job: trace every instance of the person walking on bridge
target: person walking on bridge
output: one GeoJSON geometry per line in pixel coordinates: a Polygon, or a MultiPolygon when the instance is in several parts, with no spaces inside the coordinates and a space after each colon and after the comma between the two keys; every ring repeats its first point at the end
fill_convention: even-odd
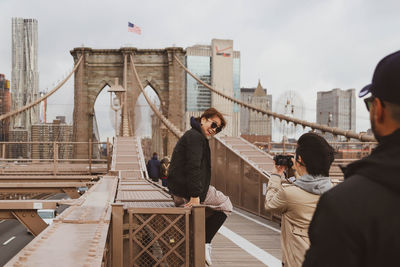
{"type": "Polygon", "coordinates": [[[174,149],[171,160],[168,173],[168,181],[167,185],[172,196],[176,206],[183,206],[188,207],[201,204],[206,205],[206,220],[205,225],[206,235],[205,254],[207,264],[211,266],[211,241],[232,210],[232,205],[229,198],[219,191],[210,185],[211,175],[211,165],[209,141],[210,138],[221,131],[225,127],[226,123],[223,115],[214,108],[208,108],[200,117],[196,118],[192,117],[190,120],[191,129],[187,131],[178,141],[174,149]]]}
{"type": "Polygon", "coordinates": [[[155,152],[154,151],[152,158],[148,161],[147,165],[147,169],[149,176],[154,182],[158,182],[160,177],[160,166],[161,164],[159,160],[158,159],[158,154],[155,152]]]}
{"type": "Polygon", "coordinates": [[[162,186],[167,187],[167,181],[168,171],[170,163],[169,159],[167,156],[163,158],[160,163],[160,173],[161,177],[160,177],[162,182],[162,186]]]}
{"type": "Polygon", "coordinates": [[[309,225],[320,195],[330,189],[332,186],[329,176],[329,170],[334,158],[334,151],[324,138],[314,133],[306,133],[299,138],[294,159],[286,164],[277,160],[274,167],[274,171],[271,175],[268,185],[265,201],[265,209],[268,211],[281,214],[281,232],[282,262],[284,267],[300,267],[304,259],[304,255],[309,246],[309,241],[307,232],[309,225]],[[296,177],[285,178],[284,170],[288,171],[292,162],[297,174],[296,177]]]}
{"type": "Polygon", "coordinates": [[[370,114],[371,127],[378,144],[371,154],[367,157],[348,165],[345,171],[345,181],[321,196],[309,229],[311,245],[307,252],[303,266],[310,267],[338,266],[343,267],[351,266],[356,267],[399,266],[400,237],[400,98],[400,50],[383,58],[376,67],[371,84],[363,88],[359,94],[359,98],[371,93],[370,97],[363,99],[370,114]]]}

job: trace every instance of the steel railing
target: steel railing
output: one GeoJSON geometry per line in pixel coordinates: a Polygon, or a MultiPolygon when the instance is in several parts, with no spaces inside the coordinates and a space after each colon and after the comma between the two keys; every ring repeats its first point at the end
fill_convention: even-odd
{"type": "Polygon", "coordinates": [[[17,172],[19,168],[24,173],[24,169],[28,169],[37,165],[47,165],[41,170],[45,173],[52,173],[55,175],[60,172],[63,172],[62,167],[72,163],[75,164],[82,164],[81,169],[75,165],[75,168],[71,168],[71,171],[86,169],[89,174],[92,174],[99,165],[105,165],[106,167],[104,172],[110,171],[111,157],[111,145],[109,141],[105,142],[93,142],[90,140],[87,142],[40,142],[36,141],[26,142],[0,142],[0,163],[3,168],[0,173],[17,172]],[[88,151],[87,158],[83,158],[79,159],[73,158],[74,147],[80,145],[84,145],[88,147],[88,151]],[[105,150],[101,150],[101,145],[105,145],[105,150]]]}

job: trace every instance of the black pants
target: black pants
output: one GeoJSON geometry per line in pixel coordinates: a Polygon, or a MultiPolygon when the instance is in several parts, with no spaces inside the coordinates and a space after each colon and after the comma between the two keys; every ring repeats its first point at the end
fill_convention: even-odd
{"type": "Polygon", "coordinates": [[[223,212],[219,211],[213,211],[212,214],[207,217],[206,218],[205,226],[206,234],[206,243],[211,243],[211,241],[218,231],[225,221],[227,217],[223,212]]]}

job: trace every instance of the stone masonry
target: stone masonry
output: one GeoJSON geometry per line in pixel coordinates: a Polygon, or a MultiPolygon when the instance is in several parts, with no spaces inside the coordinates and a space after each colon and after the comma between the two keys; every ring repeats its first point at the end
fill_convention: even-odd
{"type": "MultiPolygon", "coordinates": [[[[115,78],[119,78],[119,84],[123,85],[126,84],[127,96],[127,107],[131,128],[135,130],[134,117],[134,110],[137,99],[141,92],[131,67],[129,55],[132,55],[134,63],[143,87],[150,85],[156,92],[160,100],[162,113],[166,117],[182,131],[184,130],[185,90],[185,75],[184,71],[173,58],[176,54],[181,62],[184,62],[185,56],[184,48],[176,47],[161,49],[142,49],[132,48],[110,49],[95,49],[84,47],[72,49],[71,53],[76,63],[83,54],[83,60],[75,74],[74,102],[73,123],[73,141],[78,142],[86,142],[92,137],[93,127],[94,106],[96,99],[99,94],[107,85],[112,87],[115,78]],[[127,73],[124,78],[124,59],[127,54],[127,73]]],[[[87,145],[77,145],[74,150],[74,158],[87,158],[88,154],[88,149],[87,145]]],[[[165,155],[171,155],[177,140],[172,134],[168,134],[165,138],[167,138],[167,151],[163,151],[165,155]]]]}

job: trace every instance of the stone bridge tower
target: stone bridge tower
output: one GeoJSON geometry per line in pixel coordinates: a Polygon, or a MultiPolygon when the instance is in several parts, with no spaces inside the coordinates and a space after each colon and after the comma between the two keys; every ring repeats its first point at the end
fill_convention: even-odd
{"type": "MultiPolygon", "coordinates": [[[[110,49],[95,49],[83,47],[73,49],[71,53],[76,64],[80,57],[83,56],[83,60],[75,73],[73,127],[73,142],[86,142],[92,138],[93,128],[94,106],[97,96],[107,86],[113,86],[115,78],[119,78],[120,83],[127,91],[127,109],[132,129],[135,129],[134,112],[136,101],[141,92],[130,64],[130,55],[132,55],[134,63],[143,87],[150,85],[156,92],[160,100],[162,114],[183,131],[184,129],[185,99],[185,72],[174,59],[175,54],[183,63],[185,59],[185,51],[179,47],[160,49],[142,49],[132,48],[110,49]]],[[[168,133],[163,139],[167,144],[165,154],[171,155],[177,140],[172,134],[168,133]]],[[[88,145],[77,145],[74,150],[74,158],[88,158],[88,145]]]]}

